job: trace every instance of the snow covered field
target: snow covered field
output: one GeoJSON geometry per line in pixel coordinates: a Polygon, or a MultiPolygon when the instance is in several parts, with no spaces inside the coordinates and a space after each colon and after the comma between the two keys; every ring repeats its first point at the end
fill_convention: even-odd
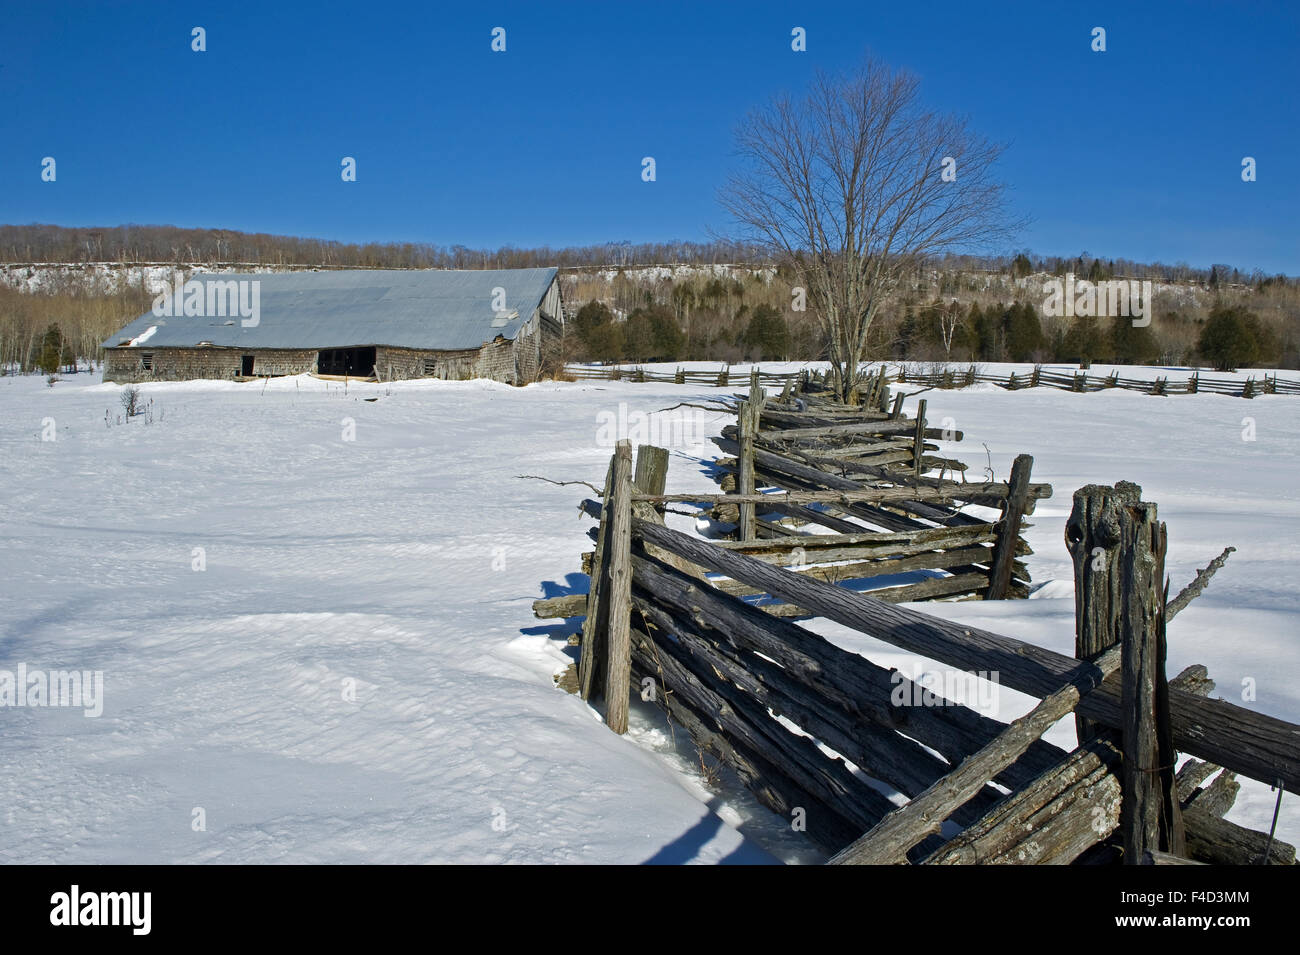
{"type": "MultiPolygon", "coordinates": [[[[641,424],[638,414],[724,391],[661,384],[549,383],[517,389],[491,383],[425,381],[348,387],[304,377],[257,383],[161,383],[141,387],[153,416],[119,424],[121,388],[78,375],[48,388],[40,377],[0,378],[0,669],[103,671],[103,715],[86,718],[81,708],[25,706],[0,709],[0,862],[750,862],[820,858],[729,780],[711,792],[692,752],[649,707],[634,706],[630,738],[615,738],[584,703],[554,688],[551,677],[572,658],[555,625],[532,618],[531,600],[583,588],[578,555],[590,546],[575,504],[587,490],[516,478],[523,474],[597,482],[604,476],[610,420],[641,424]]],[[[1169,526],[1169,571],[1176,591],[1227,544],[1239,550],[1170,629],[1170,673],[1204,662],[1225,698],[1300,722],[1300,527],[1298,399],[1003,391],[990,388],[926,392],[931,420],[952,417],[967,439],[945,449],[1004,480],[1015,453],[1035,455],[1034,479],[1055,485],[1032,519],[1030,568],[1038,588],[1030,601],[930,603],[924,609],[1073,653],[1072,572],[1061,533],[1075,487],[1126,479],[1139,483],[1169,526]],[[1243,681],[1255,681],[1256,701],[1242,702],[1243,681]]],[[[724,418],[701,413],[697,431],[647,434],[674,442],[669,491],[716,490],[705,466],[724,418]]],[[[883,664],[919,673],[921,660],[821,620],[813,628],[883,664]]],[[[1230,820],[1267,830],[1275,794],[1246,779],[1230,820]]],[[[1285,797],[1278,837],[1300,842],[1300,798],[1285,797]]],[[[1004,720],[1028,710],[1032,699],[1003,689],[989,708],[1004,720]]],[[[1073,724],[1065,720],[1047,738],[1071,747],[1073,724]]]]}

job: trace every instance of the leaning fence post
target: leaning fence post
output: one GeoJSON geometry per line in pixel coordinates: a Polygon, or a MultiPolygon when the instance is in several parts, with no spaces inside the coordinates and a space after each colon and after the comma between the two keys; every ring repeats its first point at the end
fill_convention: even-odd
{"type": "Polygon", "coordinates": [[[600,519],[590,571],[586,610],[581,637],[578,678],[581,699],[587,700],[601,692],[605,664],[604,639],[606,601],[602,600],[606,547],[609,530],[610,513],[609,502],[613,485],[614,457],[612,455],[604,485],[600,519]]]}
{"type": "Polygon", "coordinates": [[[994,545],[989,586],[984,599],[1004,599],[1011,584],[1016,553],[1020,539],[1021,523],[1029,505],[1028,493],[1033,460],[1032,456],[1022,454],[1015,458],[1008,483],[1008,492],[994,545]]]}
{"type": "Polygon", "coordinates": [[[631,659],[630,615],[631,611],[631,523],[632,459],[631,444],[623,439],[616,447],[612,468],[611,491],[604,504],[610,511],[609,529],[610,533],[606,557],[608,595],[607,644],[607,674],[605,688],[605,719],[610,729],[619,734],[626,733],[628,725],[631,659]]]}
{"type": "Polygon", "coordinates": [[[924,471],[923,464],[926,422],[925,417],[927,403],[926,399],[920,399],[918,404],[914,442],[914,456],[913,467],[915,476],[920,477],[924,471]]]}

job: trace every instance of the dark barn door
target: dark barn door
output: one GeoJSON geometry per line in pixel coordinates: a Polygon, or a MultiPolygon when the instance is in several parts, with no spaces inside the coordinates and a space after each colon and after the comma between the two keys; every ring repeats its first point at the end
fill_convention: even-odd
{"type": "Polygon", "coordinates": [[[376,347],[364,347],[321,350],[318,355],[317,372],[320,374],[368,377],[372,375],[376,360],[376,347]]]}
{"type": "Polygon", "coordinates": [[[251,377],[254,373],[254,356],[250,355],[243,355],[241,361],[241,376],[246,377],[251,377]]]}

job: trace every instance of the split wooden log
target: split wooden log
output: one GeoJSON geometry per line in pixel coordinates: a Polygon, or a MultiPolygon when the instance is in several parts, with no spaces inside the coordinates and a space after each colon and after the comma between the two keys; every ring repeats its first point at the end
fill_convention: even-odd
{"type": "MultiPolygon", "coordinates": [[[[888,800],[851,773],[841,761],[827,758],[810,738],[794,734],[715,675],[690,666],[686,651],[667,640],[655,640],[649,634],[653,647],[644,647],[647,656],[665,670],[665,685],[707,715],[717,727],[752,753],[760,753],[786,777],[838,816],[851,823],[867,820],[872,824],[893,806],[888,800]]],[[[808,819],[809,827],[818,824],[816,819],[808,819]]]]}
{"type": "Polygon", "coordinates": [[[992,777],[1018,758],[1054,724],[1073,710],[1084,693],[1093,689],[1120,666],[1122,659],[1121,647],[1110,650],[1095,662],[1095,670],[1079,682],[1070,684],[1044,698],[1031,712],[1015,720],[995,739],[978,752],[965,760],[955,770],[905,805],[895,810],[874,828],[834,858],[831,864],[894,864],[906,861],[906,853],[926,835],[938,833],[943,822],[985,785],[992,777]]]}
{"type": "Polygon", "coordinates": [[[924,455],[924,439],[926,435],[926,421],[925,416],[927,404],[926,399],[920,399],[918,403],[913,451],[913,472],[915,477],[920,478],[922,474],[922,459],[924,455]]]}
{"type": "Polygon", "coordinates": [[[637,493],[652,494],[662,494],[666,485],[669,457],[669,451],[665,448],[644,444],[638,446],[633,481],[637,493]]]}
{"type": "Polygon", "coordinates": [[[630,561],[632,509],[632,476],[633,460],[630,442],[622,439],[616,446],[612,467],[611,492],[608,499],[610,516],[606,558],[606,583],[608,587],[607,636],[607,674],[605,684],[605,719],[610,729],[620,735],[626,733],[628,724],[631,662],[630,625],[632,579],[630,561]]]}
{"type": "MultiPolygon", "coordinates": [[[[609,520],[603,512],[599,516],[600,523],[591,568],[589,572],[590,582],[580,647],[579,674],[580,697],[585,701],[600,693],[606,665],[604,639],[608,616],[605,612],[606,606],[602,600],[604,560],[609,520]]],[[[604,486],[605,490],[604,498],[608,501],[612,486],[614,462],[612,457],[604,486]]]]}
{"type": "Polygon", "coordinates": [[[1140,865],[1204,865],[1199,862],[1168,853],[1151,850],[1146,850],[1143,854],[1140,865]]]}
{"type": "MultiPolygon", "coordinates": [[[[718,724],[686,702],[694,694],[688,689],[682,692],[657,693],[654,700],[665,709],[671,721],[686,728],[702,753],[707,751],[735,772],[761,803],[779,815],[790,818],[795,808],[803,808],[819,823],[808,830],[808,835],[825,850],[833,852],[851,838],[853,823],[843,819],[785,776],[759,753],[751,751],[716,728],[718,724]]],[[[653,640],[642,631],[634,627],[634,673],[640,680],[649,677],[656,686],[671,678],[684,683],[676,674],[675,664],[671,661],[665,666],[654,647],[653,640]]]]}
{"type": "Polygon", "coordinates": [[[1295,847],[1275,839],[1270,846],[1267,834],[1242,827],[1223,819],[1193,803],[1184,812],[1186,835],[1186,854],[1193,859],[1211,864],[1230,865],[1294,865],[1296,861],[1295,847]],[[1266,864],[1263,857],[1267,848],[1268,856],[1266,864]]]}
{"type": "Polygon", "coordinates": [[[1030,477],[1033,461],[1031,456],[1021,454],[1014,460],[1009,480],[1007,493],[998,527],[998,537],[994,547],[993,565],[990,571],[990,581],[986,599],[1003,599],[1007,594],[1012,581],[1016,544],[1020,540],[1022,519],[1030,505],[1030,477]]]}
{"type": "MultiPolygon", "coordinates": [[[[917,428],[917,421],[910,419],[889,420],[887,415],[882,414],[879,420],[856,423],[832,423],[822,426],[785,428],[780,431],[783,436],[793,438],[836,436],[852,434],[879,435],[914,434],[917,428]]],[[[926,428],[922,437],[952,441],[961,441],[964,435],[962,431],[949,431],[946,435],[944,429],[926,428]]],[[[765,420],[770,416],[764,415],[765,420]]]]}
{"type": "MultiPolygon", "coordinates": [[[[633,561],[635,585],[654,595],[655,603],[708,633],[711,638],[766,657],[782,667],[810,693],[826,699],[850,715],[867,720],[889,731],[901,732],[936,751],[950,762],[958,761],[996,737],[1005,725],[968,708],[946,701],[897,672],[879,666],[861,656],[838,648],[822,637],[786,621],[767,617],[760,609],[719,593],[702,581],[634,552],[633,561]]],[[[994,779],[1009,788],[1024,784],[1065,755],[1059,748],[1041,741],[994,779]]]]}
{"type": "MultiPolygon", "coordinates": [[[[1167,531],[1157,519],[1157,506],[1140,501],[1141,488],[1125,481],[1112,488],[1092,484],[1075,492],[1073,509],[1066,526],[1066,544],[1074,563],[1076,583],[1076,655],[1084,660],[1121,646],[1124,660],[1121,685],[1121,746],[1124,753],[1122,831],[1125,864],[1139,864],[1145,849],[1183,853],[1183,829],[1174,781],[1175,754],[1164,671],[1167,592],[1163,581],[1167,531]]],[[[1075,720],[1080,742],[1085,742],[1099,731],[1088,721],[1075,720]]]]}
{"type": "Polygon", "coordinates": [[[939,865],[970,864],[1069,864],[1107,837],[1118,826],[1121,798],[1120,785],[1115,774],[1121,755],[1104,740],[1095,740],[1071,753],[1037,779],[999,804],[984,818],[964,830],[924,860],[924,864],[939,865]]]}
{"type": "Polygon", "coordinates": [[[1218,817],[1223,817],[1232,807],[1241,788],[1235,774],[1228,770],[1222,770],[1214,777],[1209,786],[1197,789],[1186,798],[1183,805],[1184,809],[1192,806],[1218,817]]]}
{"type": "MultiPolygon", "coordinates": [[[[998,670],[1002,685],[1042,698],[1066,683],[1090,664],[1015,639],[887,603],[788,572],[672,530],[634,521],[634,534],[702,566],[709,567],[839,623],[931,659],[974,672],[998,670]]],[[[1170,703],[1175,743],[1181,751],[1212,761],[1267,784],[1280,779],[1290,788],[1300,788],[1300,726],[1218,700],[1207,700],[1179,691],[1170,691],[1170,703]]],[[[1078,711],[1109,726],[1122,725],[1119,687],[1107,682],[1081,700],[1078,711]]]]}
{"type": "MultiPolygon", "coordinates": [[[[949,765],[911,739],[851,715],[808,689],[777,665],[702,627],[657,605],[653,598],[638,589],[633,601],[651,627],[646,632],[659,631],[670,634],[689,651],[681,661],[706,682],[716,676],[752,697],[758,704],[787,719],[855,765],[866,774],[896,788],[905,795],[915,795],[947,771],[949,765]]],[[[1001,793],[991,786],[975,794],[956,819],[964,824],[974,821],[1001,799],[1001,793]]]]}
{"type": "MultiPolygon", "coordinates": [[[[740,496],[754,495],[755,489],[754,460],[754,444],[758,415],[755,403],[762,399],[752,394],[750,400],[741,403],[738,411],[739,433],[737,491],[740,496]]],[[[750,540],[755,538],[755,505],[752,500],[742,500],[739,504],[739,512],[737,532],[739,540],[750,540]]]]}

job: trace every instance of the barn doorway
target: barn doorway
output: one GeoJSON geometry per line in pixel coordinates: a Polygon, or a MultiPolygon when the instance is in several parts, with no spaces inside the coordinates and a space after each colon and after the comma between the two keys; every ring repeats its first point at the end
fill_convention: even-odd
{"type": "Polygon", "coordinates": [[[376,360],[376,347],[365,347],[334,349],[323,349],[318,354],[317,370],[318,374],[369,377],[373,374],[376,360]]]}
{"type": "Polygon", "coordinates": [[[241,359],[241,377],[252,377],[254,374],[254,356],[250,355],[244,355],[241,359]]]}

